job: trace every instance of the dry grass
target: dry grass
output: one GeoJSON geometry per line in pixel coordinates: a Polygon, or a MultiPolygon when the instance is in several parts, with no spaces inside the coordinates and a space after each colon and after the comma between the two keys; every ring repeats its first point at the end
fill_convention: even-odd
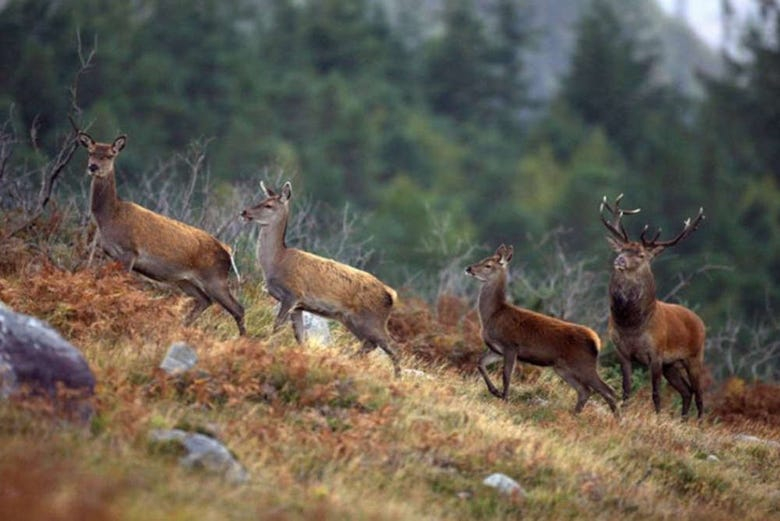
{"type": "Polygon", "coordinates": [[[38,255],[13,247],[17,253],[0,278],[0,299],[16,309],[48,320],[84,352],[98,379],[97,415],[87,428],[59,422],[46,415],[8,403],[0,404],[0,519],[53,520],[100,519],[270,519],[600,519],[780,519],[780,450],[769,445],[736,439],[737,432],[780,441],[776,386],[728,384],[716,396],[704,422],[681,423],[676,416],[680,406],[668,392],[664,397],[665,410],[659,417],[652,413],[647,389],[642,389],[618,423],[600,400],[593,399],[579,417],[569,414],[574,392],[549,371],[524,368],[507,404],[490,397],[472,367],[479,353],[478,326],[469,306],[454,299],[443,299],[433,312],[422,302],[406,298],[390,327],[402,350],[404,367],[422,369],[426,374],[407,373],[395,380],[387,357],[380,351],[362,359],[349,357],[357,342],[337,326],[334,346],[296,346],[289,330],[270,335],[272,303],[253,280],[242,287],[250,338],[236,339],[233,319],[214,306],[190,328],[180,326],[187,300],[148,286],[109,263],[69,272],[38,255]],[[183,427],[211,433],[225,442],[252,474],[249,484],[232,486],[213,475],[181,469],[174,456],[153,450],[146,440],[149,430],[159,428],[183,427]],[[196,371],[170,378],[156,369],[170,342],[189,341],[201,356],[196,371]],[[480,483],[492,472],[502,472],[521,482],[527,497],[503,497],[480,483]]]}

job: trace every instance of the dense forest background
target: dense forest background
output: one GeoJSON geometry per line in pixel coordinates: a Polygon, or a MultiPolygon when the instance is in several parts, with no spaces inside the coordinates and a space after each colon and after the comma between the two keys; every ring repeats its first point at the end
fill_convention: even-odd
{"type": "MultiPolygon", "coordinates": [[[[205,169],[214,199],[235,187],[292,178],[296,199],[326,220],[351,212],[351,238],[371,251],[360,262],[391,284],[426,290],[442,283],[441,272],[459,258],[470,262],[503,241],[515,245],[515,266],[540,274],[555,260],[597,273],[602,317],[607,305],[604,289],[612,256],[597,212],[601,197],[625,193],[625,207],[642,207],[642,214],[625,222],[633,235],[647,223],[673,235],[702,205],[708,219],[691,238],[663,255],[654,265],[661,297],[670,291],[705,317],[712,333],[729,321],[756,325],[762,345],[779,342],[775,312],[780,302],[780,12],[770,1],[738,30],[737,44],[724,51],[707,50],[680,22],[666,18],[652,0],[449,0],[290,0],[194,1],[136,0],[129,2],[10,0],[0,9],[0,109],[5,113],[0,151],[0,193],[50,162],[72,131],[68,115],[100,141],[126,132],[129,145],[118,162],[119,193],[127,195],[167,161],[196,145],[205,151],[205,169]],[[74,73],[87,64],[74,90],[74,73]]],[[[87,181],[79,155],[59,178],[58,193],[85,196],[87,181]]],[[[14,197],[2,197],[3,211],[12,211],[14,197]]],[[[550,312],[537,290],[533,304],[550,312]]]]}

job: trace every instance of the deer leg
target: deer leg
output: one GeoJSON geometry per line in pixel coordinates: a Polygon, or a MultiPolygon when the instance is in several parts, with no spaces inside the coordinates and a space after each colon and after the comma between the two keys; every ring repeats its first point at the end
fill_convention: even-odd
{"type": "Polygon", "coordinates": [[[487,367],[497,362],[502,359],[501,355],[489,349],[487,349],[479,361],[478,369],[484,380],[490,393],[499,398],[502,398],[502,394],[498,390],[493,384],[489,377],[487,367]]]}
{"type": "Polygon", "coordinates": [[[117,259],[123,266],[127,272],[132,272],[134,267],[137,256],[133,251],[125,250],[118,255],[117,259]]]}
{"type": "Polygon", "coordinates": [[[622,392],[623,390],[622,398],[623,402],[628,402],[631,393],[632,385],[632,363],[629,357],[622,355],[618,350],[618,356],[621,368],[622,376],[622,392]]]}
{"type": "Polygon", "coordinates": [[[700,419],[703,413],[703,404],[701,384],[702,366],[700,360],[696,359],[697,360],[690,361],[685,364],[686,370],[689,377],[690,385],[693,394],[697,409],[697,418],[700,419]]]}
{"type": "Polygon", "coordinates": [[[360,349],[355,354],[355,356],[364,356],[368,354],[378,346],[389,356],[393,365],[395,378],[400,376],[400,365],[397,353],[392,347],[386,339],[367,339],[364,340],[360,349]]]}
{"type": "Polygon", "coordinates": [[[274,333],[278,331],[287,321],[294,304],[294,300],[290,298],[285,298],[282,300],[280,300],[280,304],[278,312],[274,322],[273,329],[274,333]]]}
{"type": "Polygon", "coordinates": [[[306,337],[303,322],[302,310],[296,309],[289,314],[292,324],[295,338],[299,345],[305,343],[306,337]]]}
{"type": "Polygon", "coordinates": [[[347,327],[358,339],[362,340],[362,347],[358,350],[357,355],[364,355],[369,353],[378,346],[389,356],[393,365],[395,378],[400,376],[400,366],[398,354],[390,344],[389,337],[386,330],[386,317],[383,323],[381,319],[371,318],[362,323],[356,320],[348,320],[344,322],[347,327]]]}
{"type": "Polygon", "coordinates": [[[619,412],[616,403],[616,398],[615,391],[599,377],[599,376],[594,366],[592,374],[588,375],[588,380],[587,385],[601,395],[607,403],[615,417],[619,417],[619,412]]]}
{"type": "Polygon", "coordinates": [[[193,307],[187,315],[184,321],[184,325],[188,326],[198,318],[202,312],[210,306],[212,302],[211,298],[199,288],[188,281],[182,280],[175,283],[185,294],[191,296],[194,300],[193,307]]]}
{"type": "Polygon", "coordinates": [[[691,402],[691,398],[692,394],[691,389],[687,382],[683,379],[678,366],[674,364],[667,364],[663,366],[663,375],[669,383],[680,395],[682,399],[682,410],[681,414],[683,418],[687,418],[691,402]]]}
{"type": "Polygon", "coordinates": [[[236,322],[238,327],[240,336],[246,335],[244,323],[244,308],[235,298],[231,293],[229,289],[227,279],[220,279],[216,284],[211,284],[205,289],[209,297],[220,304],[226,311],[232,315],[236,322]]]}
{"type": "Polygon", "coordinates": [[[378,346],[372,342],[368,340],[364,340],[362,343],[360,348],[355,352],[355,356],[365,356],[374,350],[378,346]]]}
{"type": "Polygon", "coordinates": [[[381,349],[387,353],[391,360],[393,364],[395,377],[400,377],[400,366],[398,356],[395,350],[391,346],[385,335],[383,337],[376,340],[375,345],[378,345],[381,349]]]}
{"type": "Polygon", "coordinates": [[[511,379],[514,369],[517,357],[517,353],[515,350],[505,349],[504,354],[503,381],[503,390],[502,397],[504,401],[508,400],[511,379]]]}
{"type": "Polygon", "coordinates": [[[656,413],[660,413],[661,405],[660,389],[662,369],[662,365],[661,360],[651,359],[649,366],[650,367],[652,388],[652,399],[656,413]]]}
{"type": "Polygon", "coordinates": [[[590,396],[591,392],[586,385],[583,384],[570,370],[558,367],[554,367],[553,370],[577,392],[578,398],[574,409],[573,410],[573,414],[578,414],[582,411],[590,396]]]}

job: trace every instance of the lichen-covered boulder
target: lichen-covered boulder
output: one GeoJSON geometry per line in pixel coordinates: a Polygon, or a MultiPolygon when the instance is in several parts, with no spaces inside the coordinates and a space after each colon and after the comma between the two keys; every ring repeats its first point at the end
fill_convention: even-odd
{"type": "Polygon", "coordinates": [[[17,313],[0,303],[0,398],[4,399],[21,392],[34,396],[41,396],[53,399],[57,404],[69,407],[78,406],[80,416],[91,414],[91,405],[84,409],[84,400],[89,398],[94,394],[95,378],[81,352],[60,336],[60,334],[43,321],[33,317],[17,313]]]}

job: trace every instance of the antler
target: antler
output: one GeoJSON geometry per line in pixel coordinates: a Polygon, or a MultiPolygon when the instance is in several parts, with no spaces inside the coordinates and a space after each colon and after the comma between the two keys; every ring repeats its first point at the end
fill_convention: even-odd
{"type": "Polygon", "coordinates": [[[660,228],[656,230],[656,232],[652,239],[647,240],[645,236],[649,226],[645,226],[640,237],[642,243],[645,248],[664,248],[675,245],[679,242],[687,237],[697,229],[699,225],[705,218],[702,207],[701,206],[696,217],[693,221],[688,217],[684,222],[684,226],[681,232],[673,239],[665,241],[658,241],[661,232],[660,228]]]}
{"type": "Polygon", "coordinates": [[[628,235],[621,221],[623,216],[627,214],[634,214],[639,213],[641,209],[626,210],[620,209],[620,202],[624,194],[621,193],[615,200],[614,204],[614,208],[608,203],[606,195],[604,196],[599,208],[600,216],[601,220],[610,233],[623,243],[630,242],[628,235]],[[614,222],[610,223],[604,216],[603,212],[605,208],[614,216],[614,222]]]}

